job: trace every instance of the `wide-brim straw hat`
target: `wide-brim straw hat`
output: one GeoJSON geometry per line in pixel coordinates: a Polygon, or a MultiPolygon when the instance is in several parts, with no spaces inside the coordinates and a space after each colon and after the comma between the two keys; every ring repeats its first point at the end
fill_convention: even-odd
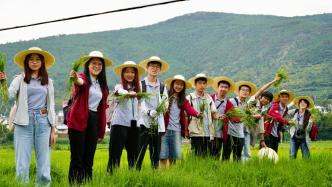
{"type": "Polygon", "coordinates": [[[153,62],[158,62],[162,65],[161,66],[160,72],[163,73],[167,71],[168,71],[169,67],[169,64],[165,61],[161,59],[157,56],[153,56],[149,58],[141,61],[139,64],[141,66],[146,69],[147,69],[147,67],[148,63],[153,62]]]}
{"type": "Polygon", "coordinates": [[[38,47],[32,47],[27,50],[24,50],[17,53],[14,57],[14,63],[20,67],[20,68],[24,68],[24,62],[27,55],[32,54],[39,54],[43,56],[44,58],[45,65],[46,69],[48,69],[52,66],[54,65],[55,61],[55,57],[49,52],[45,51],[38,47]]]}
{"type": "Polygon", "coordinates": [[[113,63],[111,59],[104,57],[103,53],[99,51],[91,51],[89,54],[89,55],[81,57],[80,60],[82,63],[83,64],[84,64],[90,60],[92,58],[99,58],[103,59],[106,67],[108,67],[112,66],[113,63]]]}
{"type": "Polygon", "coordinates": [[[224,81],[229,83],[230,85],[229,92],[233,92],[235,88],[235,83],[231,78],[224,76],[218,76],[220,77],[215,77],[213,80],[212,88],[213,87],[217,92],[218,88],[218,84],[220,81],[224,81]]]}
{"type": "Polygon", "coordinates": [[[305,100],[309,102],[309,106],[306,108],[310,109],[314,107],[315,105],[313,99],[309,96],[299,96],[294,99],[294,104],[296,108],[299,108],[299,104],[300,100],[305,100]]]}
{"type": "Polygon", "coordinates": [[[256,85],[248,81],[239,81],[235,83],[235,86],[234,93],[237,94],[239,93],[239,88],[242,86],[246,86],[250,87],[250,91],[249,96],[250,96],[254,95],[257,91],[257,89],[256,85]]]}
{"type": "Polygon", "coordinates": [[[113,68],[113,72],[118,75],[121,75],[123,69],[126,68],[130,67],[132,68],[136,68],[138,72],[138,75],[141,76],[144,74],[145,70],[145,69],[138,64],[137,64],[133,61],[128,61],[124,62],[124,63],[113,68]]]}
{"type": "Polygon", "coordinates": [[[213,82],[213,79],[209,77],[202,73],[201,73],[199,74],[198,74],[188,80],[188,82],[193,86],[191,87],[195,88],[195,80],[199,78],[205,78],[207,81],[207,86],[212,86],[213,82]]]}
{"type": "Polygon", "coordinates": [[[292,102],[294,100],[295,96],[294,92],[287,90],[280,90],[280,91],[274,94],[274,98],[275,100],[279,100],[280,93],[281,94],[283,94],[284,93],[289,95],[289,99],[288,103],[292,102]]]}
{"type": "Polygon", "coordinates": [[[172,77],[165,80],[165,85],[170,88],[171,84],[174,80],[179,80],[184,82],[185,83],[185,87],[186,89],[190,89],[192,87],[191,83],[190,83],[187,81],[186,81],[184,76],[180,75],[176,75],[172,77]]]}

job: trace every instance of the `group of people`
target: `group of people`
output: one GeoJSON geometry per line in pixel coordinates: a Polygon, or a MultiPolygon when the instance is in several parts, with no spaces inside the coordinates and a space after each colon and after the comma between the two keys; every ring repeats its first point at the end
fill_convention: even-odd
{"type": "MultiPolygon", "coordinates": [[[[277,77],[257,90],[256,84],[246,81],[234,82],[231,78],[224,76],[212,78],[199,73],[187,81],[183,75],[176,75],[167,79],[163,82],[158,78],[160,74],[169,70],[169,64],[155,55],[138,63],[127,61],[113,68],[113,72],[120,77],[120,82],[116,84],[113,91],[109,91],[107,82],[105,69],[112,66],[113,62],[99,51],[92,51],[90,54],[79,59],[84,67],[83,73],[71,71],[70,76],[74,81],[71,106],[66,118],[68,129],[71,157],[68,177],[71,184],[81,184],[92,179],[93,169],[93,164],[97,143],[103,140],[107,123],[111,126],[109,146],[109,157],[107,170],[110,174],[119,167],[123,148],[127,150],[128,167],[141,170],[146,150],[149,146],[151,165],[154,169],[161,167],[166,167],[167,163],[172,164],[181,159],[181,143],[182,137],[190,137],[192,153],[199,156],[228,160],[233,152],[233,161],[247,161],[251,158],[250,149],[250,144],[254,145],[256,141],[255,137],[259,134],[260,140],[260,147],[269,147],[277,152],[282,130],[290,126],[290,157],[295,158],[300,147],[304,158],[309,158],[309,139],[308,134],[312,124],[309,109],[314,107],[314,101],[308,96],[301,96],[295,97],[294,93],[288,90],[282,90],[274,94],[266,90],[281,78],[277,77]],[[239,116],[228,115],[237,108],[243,111],[247,106],[255,110],[252,116],[257,122],[257,126],[253,128],[246,125],[239,116]],[[209,85],[216,91],[212,94],[206,93],[209,85]],[[287,105],[292,102],[297,109],[289,110],[287,105]],[[187,94],[185,90],[195,88],[192,93],[187,94]],[[235,93],[237,97],[231,98],[227,96],[231,93],[235,93]],[[147,72],[146,78],[141,77],[147,72]]],[[[14,121],[15,127],[14,136],[16,171],[16,176],[19,181],[28,182],[32,147],[35,149],[37,169],[36,183],[49,184],[51,180],[50,171],[50,146],[55,143],[55,109],[53,81],[49,78],[47,70],[56,62],[52,54],[37,47],[33,47],[16,53],[13,61],[25,72],[16,76],[8,88],[9,97],[16,101],[17,109],[14,121]]],[[[0,81],[7,78],[5,72],[0,72],[0,81]]]]}

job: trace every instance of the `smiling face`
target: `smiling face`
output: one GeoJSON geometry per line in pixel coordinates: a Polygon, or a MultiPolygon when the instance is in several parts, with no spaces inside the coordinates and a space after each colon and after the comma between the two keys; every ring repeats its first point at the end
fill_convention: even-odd
{"type": "Polygon", "coordinates": [[[161,68],[161,63],[157,62],[149,62],[147,65],[147,70],[148,74],[154,77],[158,76],[160,74],[161,68]]]}
{"type": "Polygon", "coordinates": [[[289,101],[289,94],[285,93],[281,93],[279,96],[280,103],[284,105],[286,105],[289,101]]]}
{"type": "Polygon", "coordinates": [[[301,99],[299,103],[299,108],[302,109],[307,109],[309,106],[309,102],[303,99],[301,99]]]}
{"type": "Polygon", "coordinates": [[[173,88],[175,92],[175,93],[179,93],[183,90],[185,86],[185,82],[181,80],[174,80],[173,83],[173,88]]]}
{"type": "Polygon", "coordinates": [[[93,76],[95,77],[99,75],[102,70],[103,66],[103,64],[102,59],[98,58],[94,58],[96,57],[92,58],[89,61],[88,70],[89,68],[89,73],[93,76]]]}
{"type": "Polygon", "coordinates": [[[230,86],[230,84],[225,82],[220,82],[218,86],[218,90],[217,90],[220,95],[225,96],[227,96],[225,95],[229,92],[230,86]]]}
{"type": "Polygon", "coordinates": [[[197,92],[204,92],[206,90],[207,84],[207,80],[205,79],[197,79],[195,82],[195,88],[197,92]]]}
{"type": "Polygon", "coordinates": [[[242,98],[247,98],[249,95],[251,91],[250,87],[246,85],[243,85],[239,87],[239,97],[242,98]]]}
{"type": "Polygon", "coordinates": [[[128,68],[125,68],[121,71],[123,71],[123,76],[126,81],[130,83],[132,83],[134,81],[135,77],[135,68],[131,67],[126,67],[128,68]]]}
{"type": "Polygon", "coordinates": [[[39,71],[39,70],[41,67],[43,62],[42,61],[41,57],[37,54],[33,53],[34,54],[29,54],[31,55],[27,56],[28,67],[33,71],[39,71]]]}

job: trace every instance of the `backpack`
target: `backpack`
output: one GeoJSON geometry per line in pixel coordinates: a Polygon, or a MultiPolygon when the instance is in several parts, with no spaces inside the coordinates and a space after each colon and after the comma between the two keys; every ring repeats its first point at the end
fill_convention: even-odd
{"type": "MultiPolygon", "coordinates": [[[[141,81],[142,88],[142,92],[146,92],[147,88],[146,81],[144,80],[141,81]]],[[[160,84],[160,95],[162,95],[164,91],[165,85],[161,83],[160,84]]]]}
{"type": "Polygon", "coordinates": [[[312,141],[316,141],[318,137],[318,127],[316,123],[313,123],[310,131],[309,136],[312,141]]]}

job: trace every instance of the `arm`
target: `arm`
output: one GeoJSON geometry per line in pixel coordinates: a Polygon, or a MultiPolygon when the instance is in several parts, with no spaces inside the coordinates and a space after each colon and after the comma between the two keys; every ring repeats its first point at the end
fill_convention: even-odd
{"type": "Polygon", "coordinates": [[[187,114],[191,116],[198,117],[199,115],[199,113],[192,107],[187,99],[185,99],[184,105],[184,109],[187,114]]]}
{"type": "Polygon", "coordinates": [[[74,81],[74,84],[78,86],[82,86],[84,83],[83,79],[80,77],[79,73],[75,72],[77,71],[71,70],[70,75],[71,79],[72,77],[74,81]]]}
{"type": "Polygon", "coordinates": [[[276,77],[271,81],[269,82],[264,85],[256,92],[254,96],[256,99],[265,91],[272,85],[281,78],[277,77],[276,77]]]}
{"type": "Polygon", "coordinates": [[[277,103],[274,103],[271,107],[269,111],[268,110],[268,115],[276,120],[278,120],[276,121],[283,124],[287,124],[288,122],[288,120],[283,118],[279,111],[279,107],[277,103]]]}

